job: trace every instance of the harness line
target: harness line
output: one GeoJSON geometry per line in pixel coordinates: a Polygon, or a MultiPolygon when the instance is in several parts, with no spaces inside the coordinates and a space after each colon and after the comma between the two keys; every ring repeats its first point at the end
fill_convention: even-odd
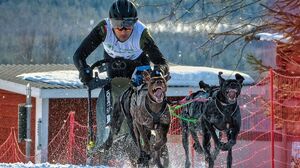
{"type": "Polygon", "coordinates": [[[175,106],[175,108],[169,105],[168,106],[169,110],[172,116],[176,117],[177,118],[194,124],[197,122],[197,119],[190,118],[186,118],[179,115],[175,113],[173,109],[177,108],[175,106]]]}
{"type": "MultiPolygon", "coordinates": [[[[172,106],[168,104],[169,110],[172,116],[176,117],[177,118],[188,122],[191,123],[195,124],[197,121],[197,119],[193,118],[189,118],[183,117],[175,113],[175,110],[177,110],[181,108],[182,107],[187,106],[187,105],[192,103],[193,102],[197,101],[202,100],[202,103],[204,99],[200,99],[196,98],[198,99],[194,99],[191,101],[184,101],[187,102],[179,105],[172,106]]],[[[180,101],[180,102],[184,102],[183,100],[186,100],[184,99],[180,101]]]]}
{"type": "Polygon", "coordinates": [[[168,104],[169,112],[170,110],[171,115],[177,118],[188,122],[191,123],[195,124],[197,121],[197,119],[193,118],[186,118],[179,115],[174,112],[174,111],[179,109],[193,102],[199,101],[200,102],[204,102],[208,100],[209,99],[203,98],[198,98],[194,99],[190,100],[192,101],[188,101],[185,99],[181,100],[179,104],[179,105],[172,106],[168,104]]]}

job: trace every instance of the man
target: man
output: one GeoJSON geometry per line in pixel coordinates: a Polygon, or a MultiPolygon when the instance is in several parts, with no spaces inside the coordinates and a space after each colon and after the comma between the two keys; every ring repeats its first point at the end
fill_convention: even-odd
{"type": "MultiPolygon", "coordinates": [[[[137,86],[142,83],[140,74],[133,72],[146,70],[149,68],[150,62],[159,66],[161,71],[165,74],[168,73],[168,67],[167,62],[153,40],[144,24],[139,21],[137,17],[137,10],[133,3],[127,0],[117,0],[112,5],[109,11],[109,17],[101,21],[90,33],[84,40],[75,53],[73,58],[75,66],[79,71],[79,79],[85,84],[89,82],[92,78],[92,71],[90,67],[86,62],[87,57],[102,43],[104,48],[104,59],[109,60],[107,67],[107,76],[112,79],[111,86],[112,102],[113,100],[114,108],[119,101],[118,98],[122,92],[130,86],[130,78],[133,77],[132,85],[137,86]]],[[[98,107],[98,106],[102,106],[107,103],[102,103],[98,98],[97,104],[97,146],[101,146],[105,141],[104,135],[106,124],[102,122],[105,113],[103,109],[98,107]]],[[[117,122],[120,114],[112,114],[113,118],[112,122],[117,122]]],[[[117,113],[121,113],[119,110],[117,113]]],[[[115,123],[111,123],[112,126],[115,123]]]]}

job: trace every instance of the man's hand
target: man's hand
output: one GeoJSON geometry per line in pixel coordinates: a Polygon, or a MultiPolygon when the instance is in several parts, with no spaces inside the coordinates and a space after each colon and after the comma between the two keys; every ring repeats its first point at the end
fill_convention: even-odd
{"type": "Polygon", "coordinates": [[[79,70],[79,77],[80,81],[84,84],[86,84],[91,80],[93,79],[93,73],[91,67],[88,66],[79,70]]]}

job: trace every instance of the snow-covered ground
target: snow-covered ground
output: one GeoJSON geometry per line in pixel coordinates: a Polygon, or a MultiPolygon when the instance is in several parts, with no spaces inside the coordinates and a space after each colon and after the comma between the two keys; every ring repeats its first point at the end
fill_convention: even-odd
{"type": "MultiPolygon", "coordinates": [[[[109,168],[111,167],[103,166],[96,166],[80,165],[60,164],[52,164],[48,163],[36,164],[30,163],[25,164],[23,163],[13,163],[9,164],[5,163],[0,163],[0,168],[109,168]]],[[[170,166],[168,167],[173,168],[184,168],[185,162],[185,154],[182,145],[178,140],[179,136],[176,140],[170,140],[173,142],[168,142],[167,144],[169,152],[170,166]]],[[[207,167],[203,159],[203,155],[202,155],[195,153],[193,162],[195,167],[199,168],[203,168],[207,167]]],[[[131,167],[129,161],[128,161],[121,159],[119,164],[118,164],[117,168],[129,168],[131,167]]],[[[192,155],[190,155],[190,158],[192,162],[192,155]]],[[[170,139],[174,139],[176,136],[172,136],[174,137],[170,139]]]]}
{"type": "Polygon", "coordinates": [[[52,164],[46,163],[38,164],[34,164],[30,162],[31,163],[25,163],[27,164],[21,163],[16,163],[12,164],[4,163],[0,163],[0,168],[108,168],[104,166],[95,166],[79,165],[71,165],[65,164],[67,165],[57,164],[52,164]]]}

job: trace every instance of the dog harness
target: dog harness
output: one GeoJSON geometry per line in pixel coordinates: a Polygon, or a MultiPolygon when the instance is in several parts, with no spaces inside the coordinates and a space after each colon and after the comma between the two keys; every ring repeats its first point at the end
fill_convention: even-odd
{"type": "MultiPolygon", "coordinates": [[[[236,101],[235,106],[235,107],[233,112],[232,112],[230,116],[227,115],[229,114],[224,113],[219,107],[217,103],[218,100],[220,104],[223,105],[225,104],[223,103],[215,96],[214,99],[214,103],[219,113],[221,113],[223,117],[223,120],[226,120],[224,121],[226,124],[226,128],[229,129],[230,125],[229,123],[231,123],[232,116],[236,113],[238,106],[236,101]]],[[[227,106],[227,104],[224,105],[227,106]]]]}
{"type": "MultiPolygon", "coordinates": [[[[152,116],[153,120],[153,129],[156,129],[154,130],[158,129],[158,128],[160,124],[160,120],[163,115],[167,110],[166,107],[167,109],[167,103],[164,99],[163,104],[163,106],[161,108],[159,112],[154,112],[150,109],[149,104],[145,103],[147,101],[144,101],[144,106],[147,112],[152,116]]],[[[144,98],[148,98],[149,101],[153,101],[149,98],[148,93],[147,96],[144,98]]]]}

